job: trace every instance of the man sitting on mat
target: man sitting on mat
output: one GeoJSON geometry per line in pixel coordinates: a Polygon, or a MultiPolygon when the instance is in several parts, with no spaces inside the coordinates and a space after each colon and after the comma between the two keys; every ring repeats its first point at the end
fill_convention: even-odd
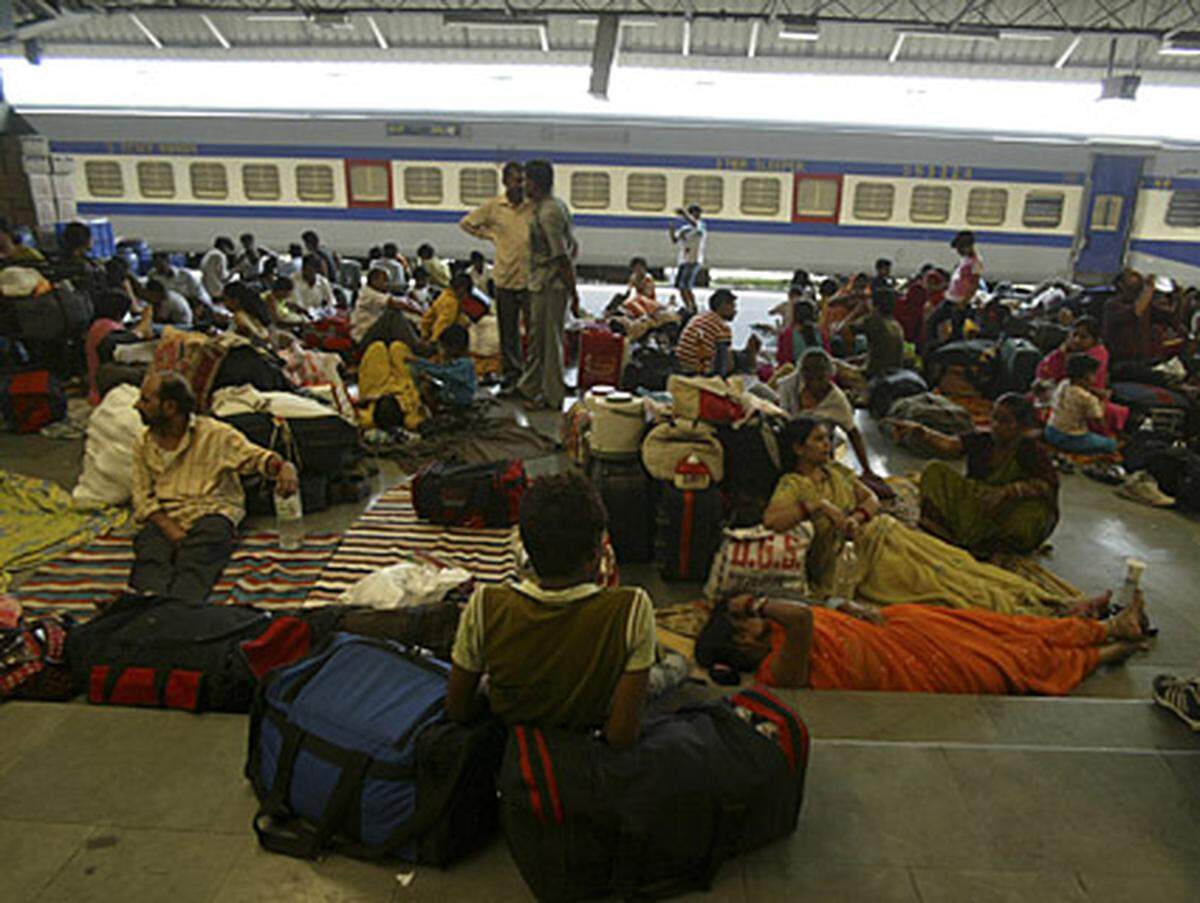
{"type": "Polygon", "coordinates": [[[619,749],[633,745],[639,736],[649,672],[655,660],[656,633],[651,599],[638,587],[604,588],[597,583],[608,516],[594,487],[578,473],[540,478],[527,490],[520,507],[520,535],[537,576],[510,585],[478,587],[463,613],[453,649],[447,707],[452,719],[467,722],[481,704],[477,691],[484,672],[489,676],[488,694],[492,711],[509,725],[522,724],[583,730],[601,728],[609,744],[619,749]]]}
{"type": "Polygon", "coordinates": [[[133,448],[133,511],[142,528],[134,540],[135,560],[129,580],[132,589],[202,605],[229,561],[234,547],[236,528],[245,515],[243,490],[238,475],[256,473],[275,481],[285,498],[299,489],[296,468],[274,452],[256,446],[234,427],[208,417],[194,415],[196,404],[189,382],[175,372],[151,372],[144,380],[136,407],[147,428],[133,448]]]}

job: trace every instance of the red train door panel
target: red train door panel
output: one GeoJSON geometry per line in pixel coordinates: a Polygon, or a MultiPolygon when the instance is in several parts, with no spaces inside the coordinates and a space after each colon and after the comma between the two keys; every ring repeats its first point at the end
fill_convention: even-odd
{"type": "Polygon", "coordinates": [[[348,206],[352,208],[393,208],[392,162],[385,160],[356,160],[346,159],[345,166],[348,206]]]}
{"type": "Polygon", "coordinates": [[[797,172],[794,178],[792,222],[814,222],[835,223],[839,220],[842,192],[842,176],[837,174],[797,172]]]}

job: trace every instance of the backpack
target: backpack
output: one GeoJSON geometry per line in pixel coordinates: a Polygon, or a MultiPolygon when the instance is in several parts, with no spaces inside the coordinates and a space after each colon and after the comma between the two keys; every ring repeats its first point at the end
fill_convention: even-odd
{"type": "Polygon", "coordinates": [[[498,819],[495,778],[503,751],[504,729],[491,717],[466,726],[447,722],[444,711],[449,665],[387,641],[337,634],[316,655],[271,672],[259,687],[252,710],[246,773],[262,805],[253,822],[260,844],[267,850],[311,859],[328,849],[370,859],[394,858],[442,866],[479,847],[494,832],[498,819]]]}
{"type": "Polygon", "coordinates": [[[67,656],[72,671],[91,703],[175,708],[195,712],[207,711],[248,712],[258,675],[279,663],[307,653],[320,628],[294,617],[274,617],[269,613],[243,606],[189,605],[173,599],[125,594],[90,621],[74,629],[68,637],[67,656]]]}
{"type": "Polygon", "coordinates": [[[19,433],[37,433],[46,426],[65,418],[67,411],[66,397],[58,380],[46,369],[13,374],[0,389],[0,414],[13,430],[19,433]]]}
{"type": "Polygon", "coordinates": [[[868,401],[868,407],[871,415],[877,419],[885,417],[898,399],[929,392],[929,387],[921,376],[910,370],[899,370],[894,372],[878,376],[870,383],[868,401]]]}
{"type": "Polygon", "coordinates": [[[68,614],[61,618],[54,616],[20,618],[13,627],[0,628],[0,700],[13,699],[56,701],[68,699],[75,695],[77,685],[65,661],[67,635],[74,623],[68,614]]]}
{"type": "Polygon", "coordinates": [[[517,726],[511,731],[500,776],[501,823],[513,859],[534,896],[543,900],[575,900],[598,897],[651,898],[710,888],[722,862],[793,833],[799,820],[809,746],[807,729],[796,714],[765,689],[755,687],[725,700],[711,701],[646,723],[636,747],[618,751],[588,733],[517,726]]]}
{"type": "Polygon", "coordinates": [[[413,478],[412,487],[413,504],[418,517],[436,524],[464,527],[507,527],[518,523],[520,501],[529,483],[521,459],[511,459],[502,461],[471,465],[456,465],[434,462],[421,468],[413,478]]]}

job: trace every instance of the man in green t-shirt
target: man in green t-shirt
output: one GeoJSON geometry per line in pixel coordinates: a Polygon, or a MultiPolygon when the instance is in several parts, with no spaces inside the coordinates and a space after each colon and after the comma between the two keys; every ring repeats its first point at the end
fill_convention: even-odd
{"type": "Polygon", "coordinates": [[[462,615],[454,645],[447,707],[452,719],[468,721],[476,711],[480,678],[487,673],[491,710],[509,725],[520,724],[579,729],[602,728],[611,746],[625,748],[638,739],[650,667],[655,661],[655,629],[652,602],[644,590],[634,587],[604,588],[597,583],[608,516],[594,487],[580,475],[542,477],[528,489],[520,508],[520,534],[537,577],[504,586],[483,586],[476,590],[462,615]]]}

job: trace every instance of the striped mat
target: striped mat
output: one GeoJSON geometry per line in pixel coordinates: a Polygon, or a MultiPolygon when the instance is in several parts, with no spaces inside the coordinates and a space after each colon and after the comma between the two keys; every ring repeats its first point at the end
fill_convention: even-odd
{"type": "Polygon", "coordinates": [[[360,579],[382,568],[398,563],[407,552],[428,555],[449,566],[461,567],[482,582],[501,582],[514,578],[518,569],[518,528],[482,529],[449,528],[418,520],[411,501],[409,484],[402,484],[381,495],[360,517],[344,536],[341,544],[308,597],[308,603],[332,602],[360,579]]]}
{"type": "MultiPolygon", "coordinates": [[[[213,603],[264,606],[294,606],[302,604],[308,592],[337,548],[341,538],[339,534],[310,534],[298,550],[281,550],[275,533],[253,533],[242,538],[212,596],[213,603]]],[[[109,537],[98,540],[42,567],[14,593],[24,607],[35,612],[59,611],[85,614],[91,612],[94,601],[112,599],[126,586],[134,556],[131,537],[109,537]]]]}

